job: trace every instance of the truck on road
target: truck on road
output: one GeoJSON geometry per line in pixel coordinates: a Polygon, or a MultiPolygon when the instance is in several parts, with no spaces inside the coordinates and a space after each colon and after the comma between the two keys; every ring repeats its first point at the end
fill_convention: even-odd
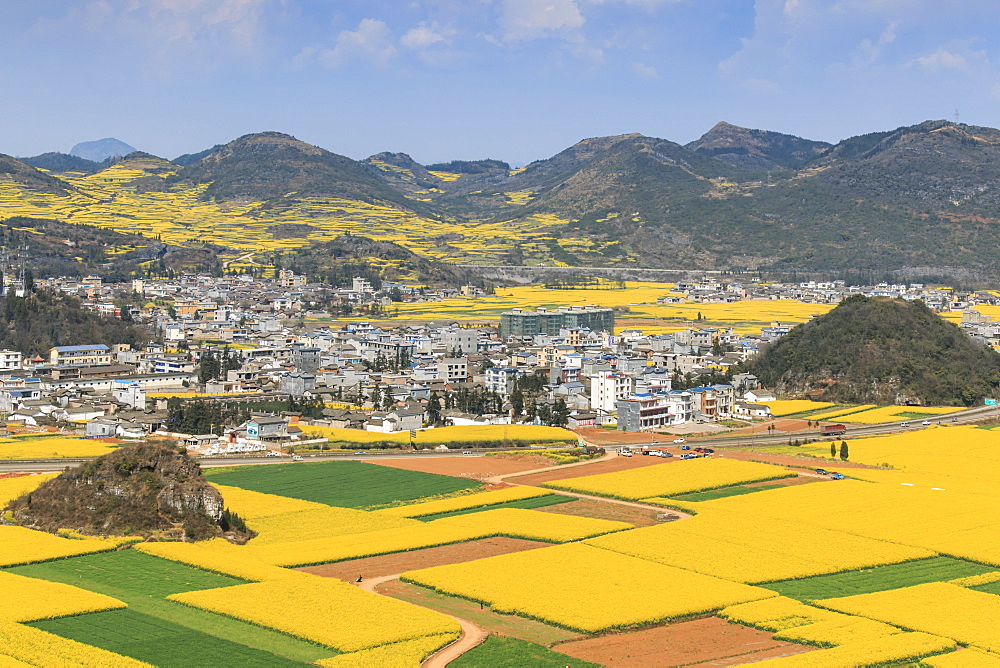
{"type": "Polygon", "coordinates": [[[842,435],[846,434],[846,426],[843,424],[834,424],[832,425],[827,425],[823,426],[822,431],[823,436],[835,436],[842,435]]]}

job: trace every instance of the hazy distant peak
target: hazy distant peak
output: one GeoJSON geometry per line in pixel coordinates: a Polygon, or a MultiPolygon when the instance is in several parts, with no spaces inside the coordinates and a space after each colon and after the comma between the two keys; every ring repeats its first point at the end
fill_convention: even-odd
{"type": "Polygon", "coordinates": [[[70,151],[70,155],[75,156],[96,162],[102,162],[109,158],[117,156],[125,156],[138,150],[127,143],[115,138],[105,138],[99,140],[89,141],[76,144],[70,151]]]}

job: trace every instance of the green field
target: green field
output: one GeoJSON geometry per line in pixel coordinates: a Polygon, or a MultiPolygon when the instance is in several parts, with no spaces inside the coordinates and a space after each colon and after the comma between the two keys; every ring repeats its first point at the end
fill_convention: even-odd
{"type": "Polygon", "coordinates": [[[316,502],[334,506],[354,508],[367,508],[479,488],[483,483],[460,478],[398,469],[355,461],[330,461],[323,462],[234,467],[216,471],[207,469],[204,474],[213,483],[316,502]]]}
{"type": "Polygon", "coordinates": [[[48,632],[134,658],[160,667],[217,666],[235,665],[244,666],[296,666],[305,664],[232,641],[212,636],[184,626],[128,609],[122,609],[37,622],[31,625],[48,632]]]}
{"type": "Polygon", "coordinates": [[[530,666],[532,668],[563,668],[569,666],[576,668],[600,668],[600,665],[577,659],[546,648],[540,645],[509,637],[491,635],[485,642],[448,664],[448,668],[521,668],[530,666]]]}
{"type": "Polygon", "coordinates": [[[429,521],[449,517],[502,508],[509,508],[532,509],[555,505],[577,500],[577,498],[554,494],[523,499],[485,506],[441,513],[413,518],[423,521],[429,521]]]}
{"type": "MultiPolygon", "coordinates": [[[[333,656],[338,652],[275,631],[167,600],[169,594],[242,584],[242,580],[216,574],[130,550],[109,552],[16,567],[7,570],[23,575],[67,584],[114,597],[128,604],[129,611],[154,620],[138,618],[128,629],[128,634],[141,634],[144,628],[152,634],[148,639],[151,644],[159,643],[157,628],[172,629],[172,625],[184,628],[191,637],[213,648],[218,640],[241,644],[250,660],[256,661],[260,652],[289,660],[309,663],[321,658],[333,656]]],[[[186,665],[212,665],[195,662],[186,665]]],[[[98,629],[102,623],[99,619],[94,628],[98,629]]],[[[184,649],[178,647],[177,651],[183,656],[184,649]]],[[[127,637],[120,642],[131,642],[127,637]]],[[[160,659],[155,664],[163,665],[160,659]]]]}
{"type": "Polygon", "coordinates": [[[740,495],[758,492],[781,487],[784,485],[771,484],[750,487],[741,485],[675,496],[671,497],[678,500],[699,502],[740,495]]]}
{"type": "Polygon", "coordinates": [[[782,595],[804,601],[864,594],[911,586],[924,583],[944,581],[991,572],[997,569],[947,557],[938,556],[904,563],[881,566],[863,570],[768,583],[759,585],[778,592],[782,595]]]}

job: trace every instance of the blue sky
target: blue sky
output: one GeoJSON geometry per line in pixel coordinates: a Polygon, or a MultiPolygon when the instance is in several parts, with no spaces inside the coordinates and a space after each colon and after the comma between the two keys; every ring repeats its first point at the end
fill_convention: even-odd
{"type": "Polygon", "coordinates": [[[635,132],[687,143],[721,120],[828,141],[959,114],[962,122],[1000,127],[1000,4],[993,0],[417,0],[409,1],[219,0],[0,0],[0,152],[21,156],[71,148],[75,142],[113,136],[164,158],[197,151],[249,132],[275,129],[356,159],[384,150],[407,152],[420,162],[496,157],[518,165],[549,156],[585,137],[635,132]]]}

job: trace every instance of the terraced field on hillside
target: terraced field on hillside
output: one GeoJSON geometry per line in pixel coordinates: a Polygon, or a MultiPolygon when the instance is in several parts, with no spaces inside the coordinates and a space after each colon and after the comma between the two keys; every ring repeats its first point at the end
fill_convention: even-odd
{"type": "Polygon", "coordinates": [[[558,239],[554,231],[569,222],[552,215],[539,214],[508,222],[463,222],[433,219],[389,205],[326,197],[300,197],[291,192],[278,202],[219,203],[203,197],[210,184],[187,186],[166,183],[173,172],[151,173],[124,162],[91,175],[75,174],[61,175],[70,188],[67,194],[44,193],[28,189],[13,181],[0,180],[0,219],[21,216],[52,219],[68,223],[83,224],[154,237],[171,244],[209,243],[251,251],[290,251],[311,243],[331,241],[346,233],[372,236],[381,240],[395,242],[423,256],[452,262],[495,264],[516,246],[527,264],[549,262],[552,247],[579,253],[599,251],[602,245],[583,239],[558,239]]]}

